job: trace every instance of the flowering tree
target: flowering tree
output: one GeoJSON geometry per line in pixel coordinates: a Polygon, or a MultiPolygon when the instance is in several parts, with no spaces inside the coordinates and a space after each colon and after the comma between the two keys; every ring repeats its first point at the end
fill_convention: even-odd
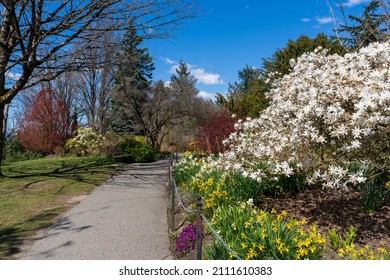
{"type": "Polygon", "coordinates": [[[227,170],[235,170],[258,180],[273,174],[283,174],[288,176],[297,172],[306,174],[308,183],[322,182],[326,188],[346,187],[363,182],[368,178],[384,172],[388,173],[390,152],[390,75],[389,71],[390,55],[390,42],[374,43],[353,53],[348,53],[343,57],[336,54],[327,56],[326,50],[320,49],[292,61],[293,72],[274,81],[268,96],[272,101],[270,105],[259,118],[238,122],[236,126],[237,132],[232,134],[225,142],[230,148],[215,164],[221,165],[227,170]]]}
{"type": "Polygon", "coordinates": [[[63,97],[51,88],[42,89],[36,96],[28,99],[23,108],[24,114],[20,121],[20,127],[18,134],[21,143],[24,148],[28,150],[32,150],[47,154],[53,153],[55,148],[64,146],[67,139],[70,138],[72,131],[72,125],[70,115],[70,109],[63,97]]]}
{"type": "Polygon", "coordinates": [[[66,147],[74,151],[78,154],[86,156],[89,154],[91,154],[98,148],[102,145],[102,141],[105,140],[103,136],[93,131],[93,129],[87,127],[85,128],[82,127],[75,131],[75,136],[71,139],[67,140],[66,147]]]}

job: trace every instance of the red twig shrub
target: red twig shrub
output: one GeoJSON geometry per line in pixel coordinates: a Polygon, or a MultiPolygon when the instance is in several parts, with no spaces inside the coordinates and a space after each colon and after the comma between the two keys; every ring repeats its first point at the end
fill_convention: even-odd
{"type": "Polygon", "coordinates": [[[72,134],[72,124],[70,116],[70,109],[63,97],[51,88],[47,88],[40,91],[36,96],[30,97],[28,101],[23,105],[24,112],[23,116],[19,119],[20,128],[18,132],[19,139],[24,149],[36,151],[45,154],[51,154],[60,147],[64,147],[66,140],[70,138],[72,134]]]}
{"type": "Polygon", "coordinates": [[[235,131],[234,126],[236,120],[226,112],[221,112],[223,113],[218,113],[214,116],[206,123],[201,127],[196,137],[197,147],[201,149],[204,152],[211,154],[223,153],[226,149],[225,145],[222,143],[231,133],[235,131]]]}

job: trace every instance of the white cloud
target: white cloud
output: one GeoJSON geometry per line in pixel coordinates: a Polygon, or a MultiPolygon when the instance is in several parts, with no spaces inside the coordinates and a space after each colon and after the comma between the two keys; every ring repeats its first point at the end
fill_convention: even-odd
{"type": "Polygon", "coordinates": [[[372,0],[348,0],[348,2],[342,4],[342,5],[350,8],[357,5],[361,5],[360,4],[369,2],[372,0]]]}
{"type": "Polygon", "coordinates": [[[196,67],[197,66],[190,66],[189,69],[190,71],[198,81],[200,83],[207,85],[214,85],[223,84],[223,80],[221,78],[219,74],[211,73],[206,72],[205,69],[196,67]]]}
{"type": "MultiPolygon", "coordinates": [[[[205,69],[194,65],[191,65],[187,63],[189,71],[199,83],[207,85],[216,85],[223,84],[224,82],[219,74],[207,72],[205,69]]],[[[176,70],[179,64],[175,64],[170,68],[169,73],[176,74],[176,70]]],[[[168,60],[172,62],[174,61],[167,59],[166,58],[166,62],[168,60]]],[[[172,64],[174,63],[169,63],[172,64]]]]}
{"type": "Polygon", "coordinates": [[[309,22],[312,20],[309,18],[301,18],[301,21],[304,22],[309,22]]]}
{"type": "Polygon", "coordinates": [[[207,100],[211,100],[209,99],[214,100],[215,98],[215,94],[209,93],[205,91],[201,91],[198,93],[198,97],[199,96],[204,99],[207,100]]]}
{"type": "Polygon", "coordinates": [[[170,65],[176,64],[178,63],[168,58],[162,57],[160,58],[165,61],[167,64],[172,64],[170,65]]]}
{"type": "Polygon", "coordinates": [[[316,20],[319,24],[327,24],[333,22],[333,18],[331,17],[317,17],[316,20]]]}

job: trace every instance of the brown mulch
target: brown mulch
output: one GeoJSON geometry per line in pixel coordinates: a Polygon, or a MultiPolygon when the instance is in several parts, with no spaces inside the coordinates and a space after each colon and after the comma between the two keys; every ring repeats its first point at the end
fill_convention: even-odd
{"type": "Polygon", "coordinates": [[[388,197],[379,209],[372,214],[365,213],[360,204],[359,193],[353,190],[346,191],[344,190],[336,190],[314,189],[303,192],[284,198],[265,198],[260,206],[261,208],[270,210],[274,209],[279,212],[285,209],[290,217],[301,219],[306,218],[309,223],[315,223],[320,231],[325,234],[329,228],[335,229],[343,233],[347,227],[354,226],[357,230],[357,235],[354,244],[363,246],[367,244],[375,248],[380,247],[390,248],[390,197],[388,197]]]}
{"type": "MultiPolygon", "coordinates": [[[[289,217],[301,220],[305,218],[309,224],[315,223],[318,227],[318,231],[325,236],[329,229],[334,229],[343,234],[348,226],[353,226],[357,229],[356,237],[354,242],[357,247],[362,247],[368,245],[373,248],[383,247],[390,250],[390,195],[384,202],[381,207],[372,214],[367,214],[361,206],[359,192],[352,190],[347,191],[339,190],[313,189],[306,189],[308,190],[283,198],[276,198],[264,197],[259,201],[255,201],[256,206],[264,210],[270,211],[274,208],[278,213],[283,210],[287,211],[289,217]]],[[[323,259],[339,259],[336,252],[332,251],[328,238],[327,250],[323,259]]],[[[192,260],[196,258],[196,251],[192,251],[187,256],[181,257],[174,256],[177,259],[192,260]]],[[[179,213],[175,221],[178,222],[184,219],[179,213]]],[[[172,251],[175,256],[174,244],[172,244],[172,251]]]]}

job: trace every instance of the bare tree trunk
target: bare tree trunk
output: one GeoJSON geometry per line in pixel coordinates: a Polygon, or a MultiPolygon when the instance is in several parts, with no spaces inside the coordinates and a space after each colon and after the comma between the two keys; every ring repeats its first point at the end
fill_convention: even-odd
{"type": "Polygon", "coordinates": [[[7,123],[8,116],[8,112],[10,104],[9,103],[5,104],[0,103],[0,177],[4,177],[3,173],[2,172],[2,164],[4,156],[4,149],[6,137],[7,123]]]}

